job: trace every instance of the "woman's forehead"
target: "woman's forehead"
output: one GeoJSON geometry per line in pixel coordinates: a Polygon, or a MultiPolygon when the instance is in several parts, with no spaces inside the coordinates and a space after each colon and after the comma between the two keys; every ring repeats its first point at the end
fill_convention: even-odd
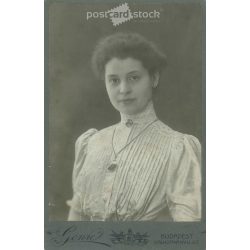
{"type": "Polygon", "coordinates": [[[140,61],[136,59],[130,57],[123,59],[117,58],[113,58],[109,61],[106,63],[105,70],[105,75],[115,75],[132,73],[138,71],[144,71],[145,69],[140,61]]]}

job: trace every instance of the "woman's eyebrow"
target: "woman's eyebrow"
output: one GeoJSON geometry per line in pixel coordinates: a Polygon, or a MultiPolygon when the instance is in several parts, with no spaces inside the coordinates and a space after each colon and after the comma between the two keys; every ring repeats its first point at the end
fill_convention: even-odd
{"type": "Polygon", "coordinates": [[[109,74],[108,77],[118,77],[118,75],[114,74],[109,74]]]}
{"type": "Polygon", "coordinates": [[[139,73],[139,71],[137,70],[133,70],[135,71],[128,72],[127,74],[139,73]]]}
{"type": "MultiPolygon", "coordinates": [[[[125,74],[127,75],[137,73],[139,73],[139,70],[135,70],[131,71],[125,74]]],[[[119,75],[115,74],[108,74],[107,77],[119,77],[119,75]]]]}

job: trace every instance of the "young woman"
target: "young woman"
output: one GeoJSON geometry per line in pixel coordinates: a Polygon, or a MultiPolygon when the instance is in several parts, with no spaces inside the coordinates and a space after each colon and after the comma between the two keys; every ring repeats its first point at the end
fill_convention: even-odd
{"type": "Polygon", "coordinates": [[[160,74],[166,63],[165,57],[154,44],[138,34],[130,33],[116,33],[101,40],[94,51],[92,61],[95,73],[105,81],[106,88],[111,104],[120,113],[121,121],[116,124],[102,130],[90,129],[79,137],[76,142],[76,150],[73,174],[73,197],[70,203],[70,210],[68,220],[118,221],[196,221],[201,219],[201,179],[200,160],[201,150],[199,141],[193,136],[180,133],[172,129],[158,119],[155,112],[152,98],[154,90],[159,83],[160,74]]]}

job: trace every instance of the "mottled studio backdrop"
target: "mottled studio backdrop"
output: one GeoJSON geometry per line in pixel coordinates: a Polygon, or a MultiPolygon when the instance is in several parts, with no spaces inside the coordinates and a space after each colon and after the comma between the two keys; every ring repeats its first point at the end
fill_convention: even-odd
{"type": "Polygon", "coordinates": [[[155,107],[159,118],[171,127],[178,131],[195,135],[202,142],[202,53],[201,42],[202,36],[201,9],[199,4],[147,4],[129,4],[131,11],[140,11],[160,10],[160,20],[131,20],[116,27],[113,26],[110,19],[94,19],[86,20],[86,11],[104,11],[115,7],[119,4],[107,4],[103,5],[52,3],[49,10],[49,125],[49,176],[48,181],[49,189],[49,211],[51,220],[66,220],[68,211],[66,201],[72,197],[72,184],[71,180],[74,158],[74,144],[77,137],[88,129],[93,128],[101,129],[119,121],[119,115],[112,107],[106,94],[104,83],[96,80],[91,70],[90,63],[91,54],[96,42],[102,37],[117,31],[133,31],[141,34],[155,42],[167,54],[168,65],[161,78],[160,86],[155,95],[155,107]]]}

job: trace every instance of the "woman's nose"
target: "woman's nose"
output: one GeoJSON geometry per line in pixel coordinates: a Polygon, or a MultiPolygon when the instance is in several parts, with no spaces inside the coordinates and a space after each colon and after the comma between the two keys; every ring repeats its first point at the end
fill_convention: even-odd
{"type": "Polygon", "coordinates": [[[125,94],[130,93],[131,92],[131,88],[129,84],[125,81],[121,81],[120,88],[120,93],[125,94]]]}

